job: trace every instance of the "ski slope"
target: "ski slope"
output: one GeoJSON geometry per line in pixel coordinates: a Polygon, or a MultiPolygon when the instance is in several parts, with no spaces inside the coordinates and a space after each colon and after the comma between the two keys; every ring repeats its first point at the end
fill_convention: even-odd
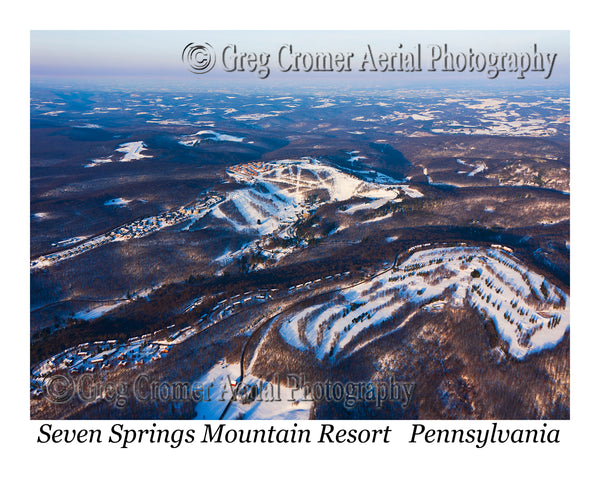
{"type": "Polygon", "coordinates": [[[397,189],[361,180],[312,158],[304,158],[299,160],[285,160],[269,163],[258,163],[234,166],[227,169],[227,174],[236,181],[248,186],[230,193],[224,202],[213,210],[213,216],[225,220],[234,229],[240,231],[248,231],[262,235],[273,233],[281,227],[292,223],[313,209],[327,202],[342,201],[355,197],[365,199],[364,208],[376,208],[397,197],[397,189]]]}
{"type": "MultiPolygon", "coordinates": [[[[319,360],[343,353],[349,342],[370,327],[389,320],[404,306],[440,311],[444,306],[459,308],[466,303],[492,319],[500,336],[507,342],[510,354],[520,360],[532,353],[555,346],[563,337],[570,324],[570,297],[540,275],[529,270],[514,257],[499,248],[467,247],[449,247],[416,251],[398,267],[384,272],[371,280],[345,290],[335,300],[315,305],[291,315],[282,321],[279,333],[293,348],[312,351],[319,360]]],[[[396,319],[402,326],[409,317],[396,319]]]]}

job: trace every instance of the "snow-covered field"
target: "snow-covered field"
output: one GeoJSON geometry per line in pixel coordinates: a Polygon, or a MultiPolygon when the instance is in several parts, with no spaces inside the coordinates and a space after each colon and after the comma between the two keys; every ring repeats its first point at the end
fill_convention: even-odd
{"type": "Polygon", "coordinates": [[[146,289],[144,289],[128,297],[126,296],[120,299],[108,302],[105,302],[96,307],[85,309],[75,313],[73,316],[78,319],[85,320],[92,320],[100,317],[106,313],[118,307],[135,300],[146,297],[159,287],[157,286],[146,289]]]}
{"type": "MultiPolygon", "coordinates": [[[[470,164],[460,159],[456,159],[457,163],[472,168],[473,170],[468,173],[467,176],[472,177],[478,173],[480,173],[487,169],[487,167],[485,163],[479,164],[481,165],[476,165],[470,164]]],[[[466,172],[460,171],[456,173],[464,173],[466,172]]]]}
{"type": "Polygon", "coordinates": [[[251,114],[245,114],[232,117],[236,120],[241,121],[257,121],[266,118],[276,116],[278,115],[274,113],[265,114],[267,113],[255,113],[251,114]]]}
{"type": "Polygon", "coordinates": [[[125,154],[118,160],[122,162],[126,162],[152,157],[142,154],[146,149],[146,145],[142,141],[130,142],[119,145],[119,147],[114,151],[125,154]]]}
{"type": "Polygon", "coordinates": [[[84,165],[85,168],[89,168],[108,163],[119,162],[128,162],[148,158],[153,158],[149,155],[144,155],[143,152],[147,150],[145,143],[142,141],[136,141],[134,142],[128,142],[119,145],[115,152],[122,154],[119,158],[113,160],[113,155],[106,157],[92,159],[88,164],[84,165]]]}
{"type": "Polygon", "coordinates": [[[353,205],[343,212],[347,214],[352,214],[363,210],[372,209],[376,209],[384,205],[391,199],[395,197],[395,193],[393,197],[385,197],[375,200],[371,202],[365,202],[353,205]]]}
{"type": "Polygon", "coordinates": [[[424,196],[421,192],[414,188],[407,185],[400,185],[399,188],[408,196],[412,198],[420,198],[424,196]]]}
{"type": "Polygon", "coordinates": [[[196,382],[197,388],[202,387],[204,394],[204,399],[198,402],[196,408],[196,420],[216,420],[220,418],[229,401],[235,394],[235,399],[227,411],[224,420],[231,420],[241,418],[248,420],[305,420],[309,419],[312,402],[305,400],[298,401],[298,393],[289,388],[285,379],[271,383],[262,380],[252,375],[245,375],[242,383],[237,391],[240,372],[240,364],[230,364],[220,361],[196,382]],[[249,394],[253,387],[258,393],[253,401],[249,394]]]}
{"type": "Polygon", "coordinates": [[[106,206],[124,206],[131,202],[133,200],[128,200],[118,197],[120,198],[115,198],[107,201],[103,204],[106,206]]]}
{"type": "Polygon", "coordinates": [[[537,274],[530,271],[515,258],[499,248],[461,247],[449,247],[418,251],[399,266],[369,281],[348,289],[342,293],[344,300],[316,305],[296,313],[282,322],[280,329],[281,336],[293,347],[304,350],[312,350],[319,359],[344,353],[346,345],[363,330],[389,319],[404,306],[441,309],[442,304],[433,304],[443,299],[451,307],[460,307],[466,302],[493,319],[500,336],[509,344],[509,353],[520,359],[533,352],[552,347],[560,341],[569,327],[569,296],[537,274]]]}
{"type": "Polygon", "coordinates": [[[82,236],[78,236],[80,237],[74,237],[70,238],[50,244],[54,247],[62,246],[61,247],[72,245],[76,243],[80,242],[86,239],[88,237],[82,236]]]}
{"type": "Polygon", "coordinates": [[[358,161],[368,158],[363,156],[357,155],[361,152],[357,150],[352,150],[354,151],[346,152],[350,157],[347,161],[351,163],[355,163],[353,162],[358,161]]]}
{"type": "Polygon", "coordinates": [[[78,312],[74,314],[74,318],[82,320],[92,320],[98,318],[108,312],[114,309],[122,304],[121,302],[117,302],[113,303],[109,303],[101,305],[100,306],[78,312]]]}
{"type": "Polygon", "coordinates": [[[39,212],[35,213],[32,213],[31,215],[32,219],[34,219],[37,221],[41,221],[46,219],[51,218],[51,214],[50,214],[47,212],[39,212]]]}
{"type": "Polygon", "coordinates": [[[104,157],[102,158],[96,158],[89,161],[91,162],[83,166],[86,168],[89,168],[96,167],[96,166],[108,163],[112,163],[113,161],[111,157],[104,157]]]}
{"type": "Polygon", "coordinates": [[[210,130],[201,130],[192,135],[188,135],[182,138],[179,143],[186,146],[194,146],[198,144],[202,143],[203,140],[208,140],[218,142],[242,142],[245,138],[222,133],[220,133],[210,130]]]}
{"type": "Polygon", "coordinates": [[[542,137],[556,135],[557,131],[553,124],[571,122],[568,113],[564,108],[565,98],[559,98],[554,99],[548,98],[543,100],[550,101],[553,105],[542,105],[541,101],[529,102],[519,102],[504,98],[474,98],[470,99],[462,98],[460,99],[447,99],[446,103],[457,103],[462,107],[476,112],[477,120],[473,119],[475,124],[458,123],[454,119],[447,121],[442,118],[436,118],[436,128],[430,130],[435,133],[446,133],[476,135],[495,135],[528,136],[542,137]],[[539,108],[540,113],[533,116],[519,114],[519,108],[534,108],[539,108]],[[561,117],[556,111],[567,113],[561,117]]]}

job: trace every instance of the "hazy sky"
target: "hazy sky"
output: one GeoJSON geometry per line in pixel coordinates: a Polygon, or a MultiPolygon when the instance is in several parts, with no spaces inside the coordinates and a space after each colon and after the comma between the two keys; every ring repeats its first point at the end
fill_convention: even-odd
{"type": "MultiPolygon", "coordinates": [[[[474,83],[484,87],[519,85],[526,86],[569,86],[569,33],[565,31],[31,31],[31,82],[45,78],[60,77],[64,79],[99,78],[105,79],[131,77],[147,80],[171,78],[181,80],[192,80],[209,84],[221,82],[248,82],[255,85],[274,83],[323,81],[364,84],[374,82],[389,85],[474,83]],[[524,80],[517,80],[517,73],[502,71],[496,79],[488,79],[485,72],[461,73],[424,72],[420,73],[393,72],[379,73],[358,71],[369,44],[377,55],[381,52],[413,52],[419,43],[422,47],[423,71],[430,67],[431,45],[448,45],[450,52],[469,52],[469,48],[481,53],[524,52],[533,53],[534,42],[542,53],[557,53],[551,77],[545,80],[542,73],[527,72],[524,80]],[[352,72],[331,73],[279,72],[277,54],[281,46],[290,44],[298,52],[353,52],[352,72]],[[221,53],[225,47],[234,43],[239,52],[269,53],[269,77],[259,80],[257,73],[224,72],[221,53]],[[202,75],[195,75],[186,69],[181,57],[183,48],[190,42],[198,43],[209,42],[214,48],[217,58],[213,70],[202,75]]],[[[438,70],[443,65],[438,62],[438,70]]]]}

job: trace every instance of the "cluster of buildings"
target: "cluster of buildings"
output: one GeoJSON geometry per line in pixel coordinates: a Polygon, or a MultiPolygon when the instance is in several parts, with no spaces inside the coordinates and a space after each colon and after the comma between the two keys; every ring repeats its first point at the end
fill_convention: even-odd
{"type": "Polygon", "coordinates": [[[157,361],[167,355],[174,344],[182,342],[197,332],[194,328],[189,326],[173,332],[174,324],[169,327],[141,336],[131,338],[123,343],[119,343],[115,340],[107,340],[83,343],[65,350],[45,360],[32,369],[30,380],[31,393],[36,397],[42,394],[42,388],[46,379],[58,372],[67,372],[72,376],[106,370],[122,368],[133,368],[143,365],[148,362],[157,361]]]}
{"type": "Polygon", "coordinates": [[[161,359],[161,355],[168,353],[170,347],[150,340],[149,335],[142,337],[135,337],[120,345],[116,340],[88,342],[67,349],[49,358],[37,366],[32,373],[32,380],[43,378],[59,370],[66,370],[72,375],[99,370],[106,370],[117,367],[125,367],[131,365],[141,365],[148,361],[161,359]]]}
{"type": "Polygon", "coordinates": [[[110,242],[113,239],[108,236],[111,234],[103,234],[77,246],[62,251],[40,256],[36,259],[30,261],[30,269],[45,267],[80,254],[93,249],[110,242]]]}
{"type": "MultiPolygon", "coordinates": [[[[237,294],[228,299],[220,300],[212,309],[211,314],[211,318],[219,320],[233,314],[236,309],[248,304],[256,302],[265,301],[271,299],[272,297],[270,292],[276,292],[278,289],[270,289],[270,291],[262,290],[255,292],[245,292],[242,294],[237,294]]],[[[200,318],[203,319],[207,316],[207,314],[200,318]]]]}
{"type": "Polygon", "coordinates": [[[347,271],[343,273],[336,273],[336,274],[318,278],[310,281],[292,286],[289,287],[288,290],[289,291],[304,289],[309,289],[313,286],[316,285],[322,281],[327,281],[339,278],[343,276],[348,276],[350,273],[350,271],[347,271]]]}
{"type": "Polygon", "coordinates": [[[244,164],[231,166],[226,169],[227,173],[233,175],[240,175],[249,177],[253,178],[263,173],[269,172],[275,168],[275,164],[260,162],[252,162],[244,164]]]}
{"type": "Polygon", "coordinates": [[[117,241],[122,241],[134,238],[139,238],[161,229],[187,220],[193,217],[207,213],[208,209],[220,201],[221,197],[214,195],[210,195],[204,200],[189,206],[181,207],[176,210],[165,212],[157,216],[147,217],[117,228],[107,233],[94,237],[86,242],[62,251],[41,256],[31,261],[30,266],[31,269],[44,267],[75,256],[110,242],[117,241]]]}

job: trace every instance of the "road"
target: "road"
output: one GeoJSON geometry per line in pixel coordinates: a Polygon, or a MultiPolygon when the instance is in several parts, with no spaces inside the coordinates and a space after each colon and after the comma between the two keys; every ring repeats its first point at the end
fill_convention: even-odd
{"type": "MultiPolygon", "coordinates": [[[[243,345],[240,357],[240,379],[236,386],[234,393],[221,414],[218,420],[223,420],[232,403],[237,396],[242,385],[245,374],[244,360],[249,346],[266,325],[270,324],[279,316],[297,307],[295,303],[261,320],[250,336],[243,345]]],[[[316,295],[310,298],[316,300],[319,298],[343,291],[357,286],[381,275],[391,270],[396,267],[398,261],[401,256],[399,251],[395,256],[393,264],[389,267],[372,276],[363,279],[358,282],[345,287],[335,288],[316,295]]],[[[402,257],[406,256],[408,258],[409,254],[405,252],[402,257]]]]}

